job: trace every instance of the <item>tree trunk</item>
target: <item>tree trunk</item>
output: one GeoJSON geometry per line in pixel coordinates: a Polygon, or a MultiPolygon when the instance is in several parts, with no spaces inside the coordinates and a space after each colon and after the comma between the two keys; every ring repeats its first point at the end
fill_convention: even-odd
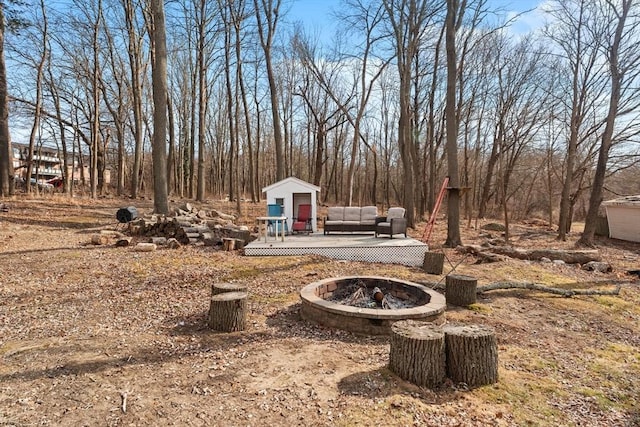
{"type": "Polygon", "coordinates": [[[442,274],[444,262],[445,254],[441,252],[426,252],[424,258],[423,269],[426,273],[438,275],[442,274]]]}
{"type": "Polygon", "coordinates": [[[466,383],[470,388],[494,383],[498,381],[498,358],[497,343],[494,331],[489,327],[477,325],[460,326],[448,324],[443,327],[446,345],[447,376],[456,383],[466,383]]]}
{"type": "Polygon", "coordinates": [[[209,327],[217,331],[228,332],[241,331],[245,329],[246,320],[247,296],[247,292],[225,292],[211,296],[210,307],[208,318],[208,323],[209,327]]]}
{"type": "Polygon", "coordinates": [[[457,275],[448,275],[446,278],[446,288],[445,293],[447,302],[453,305],[465,307],[476,302],[477,279],[469,276],[457,275]]]}
{"type": "MultiPolygon", "coordinates": [[[[598,213],[602,200],[602,196],[610,149],[612,144],[613,134],[621,96],[624,73],[620,68],[618,64],[619,51],[627,16],[631,7],[632,0],[623,0],[621,13],[616,12],[618,19],[614,39],[608,55],[610,72],[611,92],[605,128],[601,140],[597,165],[590,195],[588,212],[585,221],[584,231],[577,244],[591,247],[594,246],[594,238],[598,220],[598,213]]],[[[624,68],[630,66],[626,64],[624,68]]]]}
{"type": "Polygon", "coordinates": [[[5,64],[4,45],[5,21],[3,6],[0,2],[0,196],[8,196],[13,194],[14,190],[14,184],[13,155],[11,145],[9,127],[8,102],[6,68],[5,64]]]}
{"type": "Polygon", "coordinates": [[[443,382],[445,375],[445,340],[444,335],[440,327],[431,323],[408,320],[401,320],[393,324],[391,328],[392,332],[390,347],[389,364],[389,369],[403,379],[419,386],[434,388],[443,382]]]}
{"type": "Polygon", "coordinates": [[[460,202],[458,162],[458,146],[457,142],[458,126],[456,110],[456,90],[457,68],[455,39],[456,33],[455,21],[458,14],[458,0],[447,0],[446,31],[445,38],[446,42],[447,74],[446,105],[445,109],[446,123],[447,168],[449,177],[448,210],[448,217],[447,238],[444,246],[455,247],[462,243],[459,223],[460,215],[460,202]]]}
{"type": "Polygon", "coordinates": [[[154,197],[154,211],[159,214],[169,214],[166,172],[166,144],[167,122],[167,57],[164,6],[163,0],[152,0],[151,4],[153,16],[153,45],[152,77],[154,110],[153,115],[154,128],[152,152],[153,162],[154,197]]]}

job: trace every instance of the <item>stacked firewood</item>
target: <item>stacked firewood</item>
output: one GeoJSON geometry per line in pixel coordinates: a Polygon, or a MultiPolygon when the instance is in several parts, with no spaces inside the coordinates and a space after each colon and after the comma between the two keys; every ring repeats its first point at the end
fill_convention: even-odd
{"type": "Polygon", "coordinates": [[[216,210],[207,211],[195,208],[189,203],[176,209],[173,216],[169,217],[162,215],[153,215],[149,217],[137,219],[128,223],[129,233],[134,236],[149,237],[149,242],[159,245],[165,244],[168,240],[173,239],[184,245],[189,244],[203,244],[207,246],[219,246],[223,245],[237,249],[241,249],[253,239],[247,226],[239,226],[235,224],[236,217],[216,210]],[[232,244],[226,243],[230,241],[234,242],[232,244]]]}

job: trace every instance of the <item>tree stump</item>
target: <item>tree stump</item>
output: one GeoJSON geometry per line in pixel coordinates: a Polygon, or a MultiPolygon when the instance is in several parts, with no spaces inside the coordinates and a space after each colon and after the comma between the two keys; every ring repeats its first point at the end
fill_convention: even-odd
{"type": "Polygon", "coordinates": [[[436,252],[426,252],[424,256],[423,269],[426,273],[430,274],[441,275],[443,270],[444,260],[444,253],[436,252]]]}
{"type": "Polygon", "coordinates": [[[445,346],[444,335],[440,327],[431,323],[408,320],[401,320],[393,324],[391,328],[392,332],[390,350],[389,369],[401,378],[417,385],[432,388],[441,384],[445,376],[445,346]]]}
{"type": "Polygon", "coordinates": [[[446,278],[445,294],[447,303],[458,306],[467,306],[476,302],[477,285],[477,281],[474,277],[459,275],[448,275],[446,278]]]}
{"type": "Polygon", "coordinates": [[[223,250],[226,251],[232,251],[238,249],[242,249],[244,246],[244,242],[242,239],[230,238],[222,238],[223,246],[223,250]]]}
{"type": "Polygon", "coordinates": [[[478,325],[449,325],[443,327],[446,345],[446,364],[447,376],[456,383],[466,383],[469,387],[474,387],[498,382],[498,360],[497,343],[494,330],[490,327],[478,325]]]}
{"type": "Polygon", "coordinates": [[[225,292],[211,297],[208,321],[209,327],[215,330],[225,332],[242,331],[245,327],[246,318],[247,296],[247,292],[225,292]]]}
{"type": "Polygon", "coordinates": [[[212,296],[228,292],[247,292],[247,285],[243,284],[229,283],[216,283],[211,285],[211,294],[212,296]]]}

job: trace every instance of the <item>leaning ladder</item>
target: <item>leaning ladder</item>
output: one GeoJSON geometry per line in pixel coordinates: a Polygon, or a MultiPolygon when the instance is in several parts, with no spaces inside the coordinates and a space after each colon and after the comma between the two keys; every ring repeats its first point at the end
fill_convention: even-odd
{"type": "Polygon", "coordinates": [[[429,219],[426,227],[423,234],[422,239],[423,243],[428,243],[430,237],[436,220],[436,218],[449,182],[449,177],[447,176],[444,180],[436,201],[435,205],[429,219]]]}

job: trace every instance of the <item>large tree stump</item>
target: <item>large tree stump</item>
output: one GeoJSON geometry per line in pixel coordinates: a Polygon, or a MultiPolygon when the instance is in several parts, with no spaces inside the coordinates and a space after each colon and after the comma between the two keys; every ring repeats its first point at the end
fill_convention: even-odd
{"type": "Polygon", "coordinates": [[[494,330],[490,327],[478,325],[454,325],[448,324],[443,327],[446,345],[446,364],[447,376],[456,383],[466,383],[469,387],[474,387],[498,382],[498,361],[497,344],[494,330]]]}
{"type": "Polygon", "coordinates": [[[211,296],[217,295],[222,293],[233,292],[247,292],[247,285],[243,284],[231,283],[215,283],[211,285],[211,296]]]}
{"type": "Polygon", "coordinates": [[[424,256],[423,269],[426,273],[430,274],[441,275],[443,270],[444,260],[444,253],[438,252],[426,252],[424,256]]]}
{"type": "Polygon", "coordinates": [[[445,346],[444,335],[440,327],[431,323],[411,320],[401,320],[393,324],[391,328],[392,332],[390,350],[389,369],[401,378],[417,385],[432,388],[441,384],[445,376],[445,346]]]}
{"type": "Polygon", "coordinates": [[[448,275],[446,278],[445,294],[447,303],[458,306],[467,306],[476,302],[477,279],[469,276],[457,275],[448,275]]]}
{"type": "Polygon", "coordinates": [[[245,327],[246,318],[247,296],[247,292],[225,292],[211,297],[208,321],[209,327],[215,330],[225,332],[242,331],[245,327]]]}

